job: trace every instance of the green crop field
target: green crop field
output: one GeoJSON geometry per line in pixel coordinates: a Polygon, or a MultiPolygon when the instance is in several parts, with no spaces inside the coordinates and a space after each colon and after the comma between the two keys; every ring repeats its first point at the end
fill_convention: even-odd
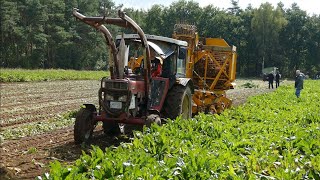
{"type": "Polygon", "coordinates": [[[135,132],[135,137],[131,143],[123,143],[117,147],[106,148],[104,151],[94,146],[90,154],[84,154],[71,166],[64,165],[56,161],[50,164],[50,172],[43,175],[44,179],[151,179],[320,179],[320,171],[320,81],[305,81],[305,88],[302,92],[302,97],[298,100],[294,94],[294,88],[290,86],[282,86],[274,92],[249,98],[246,104],[226,111],[220,115],[208,115],[200,114],[193,119],[185,120],[179,118],[162,126],[153,126],[149,129],[145,128],[143,132],[135,132]]]}
{"type": "Polygon", "coordinates": [[[39,81],[43,81],[64,80],[100,80],[101,78],[102,77],[109,76],[109,72],[105,71],[85,71],[67,70],[57,69],[59,70],[54,69],[42,70],[42,69],[37,70],[15,69],[5,69],[1,68],[0,71],[0,82],[20,82],[39,81]]]}

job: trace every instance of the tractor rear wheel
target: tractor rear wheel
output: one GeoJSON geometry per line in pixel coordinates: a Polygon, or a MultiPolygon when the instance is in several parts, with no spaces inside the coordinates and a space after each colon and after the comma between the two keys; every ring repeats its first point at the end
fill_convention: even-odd
{"type": "Polygon", "coordinates": [[[120,129],[119,124],[114,121],[105,121],[107,122],[103,122],[103,129],[105,134],[109,136],[117,135],[120,134],[120,129]]]}
{"type": "Polygon", "coordinates": [[[93,110],[91,110],[87,108],[81,108],[79,112],[77,113],[74,128],[74,138],[75,144],[79,144],[85,142],[83,143],[88,143],[91,139],[96,123],[93,118],[93,110]]]}
{"type": "Polygon", "coordinates": [[[171,88],[172,89],[168,92],[164,105],[164,113],[167,118],[174,119],[180,115],[183,119],[187,119],[192,117],[192,106],[191,101],[192,103],[192,97],[191,90],[189,86],[176,85],[171,88]]]}

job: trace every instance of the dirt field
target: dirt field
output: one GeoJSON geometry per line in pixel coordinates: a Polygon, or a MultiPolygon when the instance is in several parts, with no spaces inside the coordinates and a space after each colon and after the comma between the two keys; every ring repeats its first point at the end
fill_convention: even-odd
{"type": "MultiPolygon", "coordinates": [[[[47,121],[50,125],[51,120],[60,116],[68,111],[77,110],[84,103],[92,103],[97,104],[97,94],[100,81],[56,81],[54,82],[14,83],[7,83],[1,84],[1,91],[0,122],[1,133],[16,129],[28,127],[33,135],[24,137],[20,134],[16,135],[16,139],[1,137],[2,141],[0,153],[0,179],[33,179],[47,171],[49,162],[56,160],[67,163],[71,163],[81,155],[81,150],[87,150],[78,146],[73,143],[73,127],[71,122],[65,125],[56,126],[53,130],[43,131],[39,134],[36,128],[47,121]]],[[[228,91],[227,95],[232,99],[235,106],[244,103],[249,96],[269,92],[273,90],[267,89],[267,83],[260,81],[256,81],[240,80],[236,89],[228,91]],[[257,85],[257,88],[243,88],[241,85],[248,82],[257,85]]],[[[117,146],[120,143],[127,140],[121,137],[113,138],[104,136],[99,126],[95,132],[92,144],[98,145],[103,148],[113,145],[117,146]]],[[[16,132],[12,131],[14,133],[9,137],[14,137],[16,132]]]]}

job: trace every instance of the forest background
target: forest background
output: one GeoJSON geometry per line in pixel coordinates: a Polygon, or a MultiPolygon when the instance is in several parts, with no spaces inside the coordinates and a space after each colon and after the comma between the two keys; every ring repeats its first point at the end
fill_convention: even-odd
{"type": "MultiPolygon", "coordinates": [[[[175,23],[183,22],[196,25],[200,37],[222,37],[231,45],[237,46],[238,59],[237,68],[237,75],[243,77],[253,77],[261,75],[262,66],[266,67],[277,66],[284,77],[292,78],[296,69],[300,69],[306,74],[312,77],[320,72],[320,14],[314,14],[310,15],[296,4],[292,4],[290,8],[285,9],[281,2],[275,7],[268,3],[262,3],[258,9],[248,5],[246,9],[241,9],[236,0],[231,0],[231,7],[227,9],[220,9],[212,5],[201,7],[197,2],[181,0],[174,2],[169,6],[153,5],[149,10],[126,8],[121,5],[116,6],[113,0],[52,0],[48,1],[42,0],[0,0],[0,28],[1,32],[0,61],[0,68],[52,69],[101,70],[107,69],[109,56],[105,41],[101,33],[85,24],[78,21],[71,15],[73,7],[79,8],[80,12],[88,16],[99,16],[116,17],[118,9],[122,9],[141,26],[145,33],[163,36],[171,37],[175,23]]],[[[121,32],[120,28],[113,26],[108,26],[109,30],[115,35],[121,32]]]]}

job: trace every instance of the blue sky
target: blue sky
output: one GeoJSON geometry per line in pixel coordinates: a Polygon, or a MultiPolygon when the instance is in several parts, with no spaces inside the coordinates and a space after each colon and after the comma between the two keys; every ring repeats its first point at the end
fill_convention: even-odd
{"type": "MultiPolygon", "coordinates": [[[[157,4],[161,4],[165,6],[169,6],[172,2],[178,1],[176,0],[115,0],[114,2],[118,5],[123,3],[124,7],[129,7],[139,9],[149,9],[152,5],[157,4]]],[[[306,12],[310,15],[315,14],[320,14],[320,0],[283,0],[281,1],[284,5],[286,9],[290,7],[292,3],[297,3],[299,7],[303,10],[308,11],[306,12]]],[[[192,1],[198,2],[201,7],[211,4],[222,9],[227,9],[225,8],[231,7],[231,0],[194,0],[192,1]]],[[[280,0],[239,0],[239,6],[243,9],[244,9],[250,4],[254,7],[259,7],[261,3],[269,2],[270,3],[275,6],[276,6],[279,1],[280,3],[280,0]]]]}

